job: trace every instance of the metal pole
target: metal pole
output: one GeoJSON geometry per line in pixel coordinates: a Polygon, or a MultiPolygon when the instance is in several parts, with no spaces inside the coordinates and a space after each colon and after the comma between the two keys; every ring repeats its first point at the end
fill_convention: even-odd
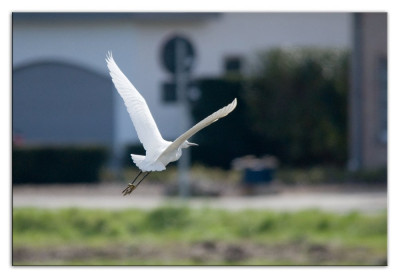
{"type": "MultiPolygon", "coordinates": [[[[186,51],[185,46],[183,41],[177,39],[176,48],[176,64],[176,71],[175,75],[176,79],[176,86],[178,101],[180,101],[182,109],[181,128],[182,133],[186,132],[190,127],[191,122],[190,117],[189,105],[187,97],[187,84],[188,82],[184,67],[184,60],[186,56],[186,51]]],[[[189,174],[190,164],[190,148],[182,150],[182,157],[178,160],[178,176],[179,194],[181,198],[187,198],[190,194],[190,178],[189,174]]]]}

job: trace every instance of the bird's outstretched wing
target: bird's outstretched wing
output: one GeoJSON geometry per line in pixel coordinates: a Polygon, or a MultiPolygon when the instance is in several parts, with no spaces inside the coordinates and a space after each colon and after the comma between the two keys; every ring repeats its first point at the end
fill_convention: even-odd
{"type": "Polygon", "coordinates": [[[124,102],[137,133],[140,141],[143,145],[146,152],[156,149],[162,141],[164,141],[159,131],[145,100],[119,68],[115,62],[110,51],[106,58],[107,65],[114,84],[117,90],[124,102]]]}
{"type": "Polygon", "coordinates": [[[219,119],[226,116],[236,108],[237,102],[236,98],[235,98],[232,103],[220,109],[204,119],[191,128],[183,134],[180,136],[170,145],[168,147],[160,156],[169,152],[175,150],[188,139],[193,136],[197,132],[215,122],[219,119]]]}

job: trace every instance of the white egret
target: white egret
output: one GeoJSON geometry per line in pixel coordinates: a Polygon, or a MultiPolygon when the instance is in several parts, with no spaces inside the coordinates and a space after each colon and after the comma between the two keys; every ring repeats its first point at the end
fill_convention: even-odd
{"type": "Polygon", "coordinates": [[[131,154],[132,159],[136,166],[140,169],[139,173],[123,192],[124,195],[130,194],[151,171],[163,171],[169,163],[177,160],[181,157],[183,148],[187,148],[191,146],[197,146],[197,144],[186,141],[200,130],[215,122],[220,118],[227,116],[237,105],[236,97],[233,102],[217,111],[204,119],[191,128],[172,142],[163,139],[159,131],[145,100],[119,68],[115,62],[110,51],[106,58],[107,65],[113,82],[118,92],[122,98],[138,135],[140,141],[143,145],[146,152],[146,156],[131,154]],[[134,183],[142,173],[145,173],[144,177],[135,185],[134,183]]]}

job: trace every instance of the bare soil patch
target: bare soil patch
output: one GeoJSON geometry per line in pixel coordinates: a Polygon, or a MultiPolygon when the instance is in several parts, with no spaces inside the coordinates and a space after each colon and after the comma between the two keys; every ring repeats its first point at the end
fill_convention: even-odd
{"type": "Polygon", "coordinates": [[[178,265],[182,263],[194,265],[222,265],[226,264],[235,265],[343,265],[351,264],[356,265],[387,265],[387,257],[369,253],[367,248],[359,247],[343,247],[332,245],[313,244],[300,240],[292,242],[279,244],[258,244],[250,242],[243,242],[231,243],[212,241],[204,241],[192,243],[172,243],[160,246],[147,244],[131,245],[117,245],[102,247],[72,246],[44,247],[37,248],[29,247],[15,247],[13,251],[13,265],[47,265],[51,264],[62,265],[67,265],[73,262],[85,265],[97,264],[96,261],[106,261],[113,265],[125,264],[140,265],[140,262],[160,262],[164,265],[178,265]]]}

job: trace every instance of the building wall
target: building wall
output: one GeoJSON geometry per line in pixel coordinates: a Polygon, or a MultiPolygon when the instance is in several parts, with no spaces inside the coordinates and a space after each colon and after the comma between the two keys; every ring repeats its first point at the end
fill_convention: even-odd
{"type": "Polygon", "coordinates": [[[384,122],[387,111],[387,92],[384,87],[386,79],[385,75],[387,55],[387,13],[364,13],[362,17],[363,30],[362,34],[363,42],[363,53],[362,92],[364,104],[363,107],[363,135],[364,139],[363,146],[363,167],[368,168],[377,168],[387,165],[387,127],[384,122]]]}

